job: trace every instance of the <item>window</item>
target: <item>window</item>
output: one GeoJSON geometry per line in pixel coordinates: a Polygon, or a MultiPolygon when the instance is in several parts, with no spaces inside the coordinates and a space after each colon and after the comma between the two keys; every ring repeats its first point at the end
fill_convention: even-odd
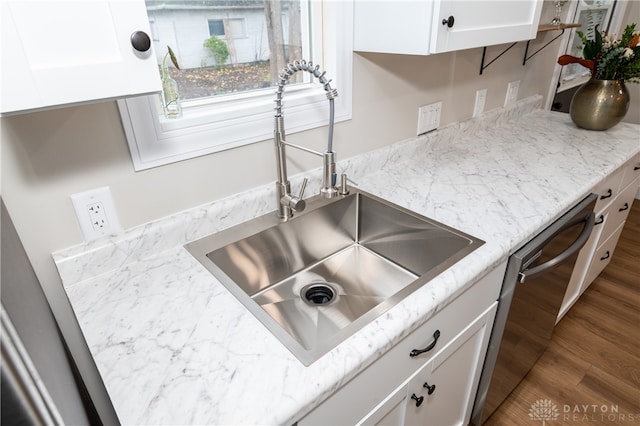
{"type": "Polygon", "coordinates": [[[223,22],[222,20],[209,20],[208,22],[209,30],[209,34],[212,36],[223,36],[225,35],[223,22]]]}
{"type": "MultiPolygon", "coordinates": [[[[160,65],[168,44],[175,51],[182,70],[170,69],[170,74],[176,79],[181,95],[183,115],[180,119],[168,119],[164,117],[157,95],[125,99],[118,102],[135,169],[141,170],[272,138],[273,128],[274,83],[278,73],[288,62],[301,58],[311,60],[325,70],[339,94],[335,101],[337,122],[351,118],[352,2],[294,0],[273,0],[277,10],[270,12],[281,18],[277,25],[281,26],[280,54],[282,63],[274,73],[271,69],[271,53],[264,0],[245,0],[241,2],[230,2],[226,0],[208,0],[195,2],[146,0],[149,18],[154,20],[160,41],[154,45],[160,65]],[[210,32],[221,30],[224,34],[215,36],[225,44],[228,56],[224,62],[214,62],[206,54],[204,40],[211,37],[210,32]],[[184,81],[192,79],[197,74],[205,78],[201,85],[189,86],[184,81]],[[242,5],[245,10],[225,11],[220,8],[233,3],[242,5]],[[194,3],[194,8],[185,12],[185,3],[194,3]],[[204,27],[202,32],[195,26],[200,21],[204,27]]],[[[328,104],[323,88],[306,73],[298,72],[287,87],[284,112],[287,132],[291,133],[326,125],[328,120],[328,104]]]]}

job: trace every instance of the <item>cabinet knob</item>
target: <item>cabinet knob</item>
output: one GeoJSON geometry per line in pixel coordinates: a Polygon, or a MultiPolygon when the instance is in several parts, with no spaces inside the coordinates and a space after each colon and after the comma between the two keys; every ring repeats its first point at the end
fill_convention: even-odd
{"type": "Polygon", "coordinates": [[[412,393],[411,399],[416,401],[416,407],[419,407],[422,403],[424,401],[424,397],[423,396],[417,397],[415,393],[413,395],[412,393]]]}
{"type": "Polygon", "coordinates": [[[428,395],[432,395],[436,388],[436,386],[435,384],[431,385],[428,384],[428,382],[426,382],[423,384],[423,388],[427,389],[427,390],[428,395]]]}
{"type": "Polygon", "coordinates": [[[448,28],[452,28],[455,22],[455,20],[453,16],[449,16],[447,19],[443,19],[442,22],[443,27],[445,24],[448,28]]]}
{"type": "Polygon", "coordinates": [[[132,47],[139,52],[146,52],[150,49],[151,45],[151,40],[149,36],[145,32],[141,31],[136,31],[132,33],[130,39],[132,47]]]}

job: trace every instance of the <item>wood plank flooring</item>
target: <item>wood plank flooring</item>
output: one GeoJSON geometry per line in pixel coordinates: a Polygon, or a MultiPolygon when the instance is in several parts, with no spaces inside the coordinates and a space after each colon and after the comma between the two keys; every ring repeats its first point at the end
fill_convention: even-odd
{"type": "Polygon", "coordinates": [[[520,384],[485,423],[485,425],[530,425],[541,424],[552,425],[605,424],[609,425],[628,424],[640,424],[640,200],[635,200],[611,262],[558,324],[548,349],[520,384]],[[541,415],[538,406],[545,400],[557,410],[548,415],[541,415]]]}

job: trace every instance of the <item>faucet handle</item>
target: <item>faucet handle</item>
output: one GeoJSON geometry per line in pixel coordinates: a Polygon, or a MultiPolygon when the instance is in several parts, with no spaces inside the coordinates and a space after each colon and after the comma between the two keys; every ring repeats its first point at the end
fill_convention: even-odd
{"type": "Polygon", "coordinates": [[[300,191],[298,196],[288,196],[288,206],[296,212],[301,212],[306,208],[306,203],[303,198],[304,193],[308,180],[307,178],[304,178],[300,191]]]}

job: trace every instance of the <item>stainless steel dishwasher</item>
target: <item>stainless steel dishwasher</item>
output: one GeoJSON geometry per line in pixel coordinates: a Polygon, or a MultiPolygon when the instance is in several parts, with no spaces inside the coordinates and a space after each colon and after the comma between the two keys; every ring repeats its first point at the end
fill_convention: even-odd
{"type": "Polygon", "coordinates": [[[509,260],[499,300],[499,304],[472,414],[471,423],[478,426],[486,420],[521,381],[545,350],[551,337],[559,310],[579,252],[590,236],[594,223],[593,210],[597,196],[591,194],[513,254],[509,260]]]}

